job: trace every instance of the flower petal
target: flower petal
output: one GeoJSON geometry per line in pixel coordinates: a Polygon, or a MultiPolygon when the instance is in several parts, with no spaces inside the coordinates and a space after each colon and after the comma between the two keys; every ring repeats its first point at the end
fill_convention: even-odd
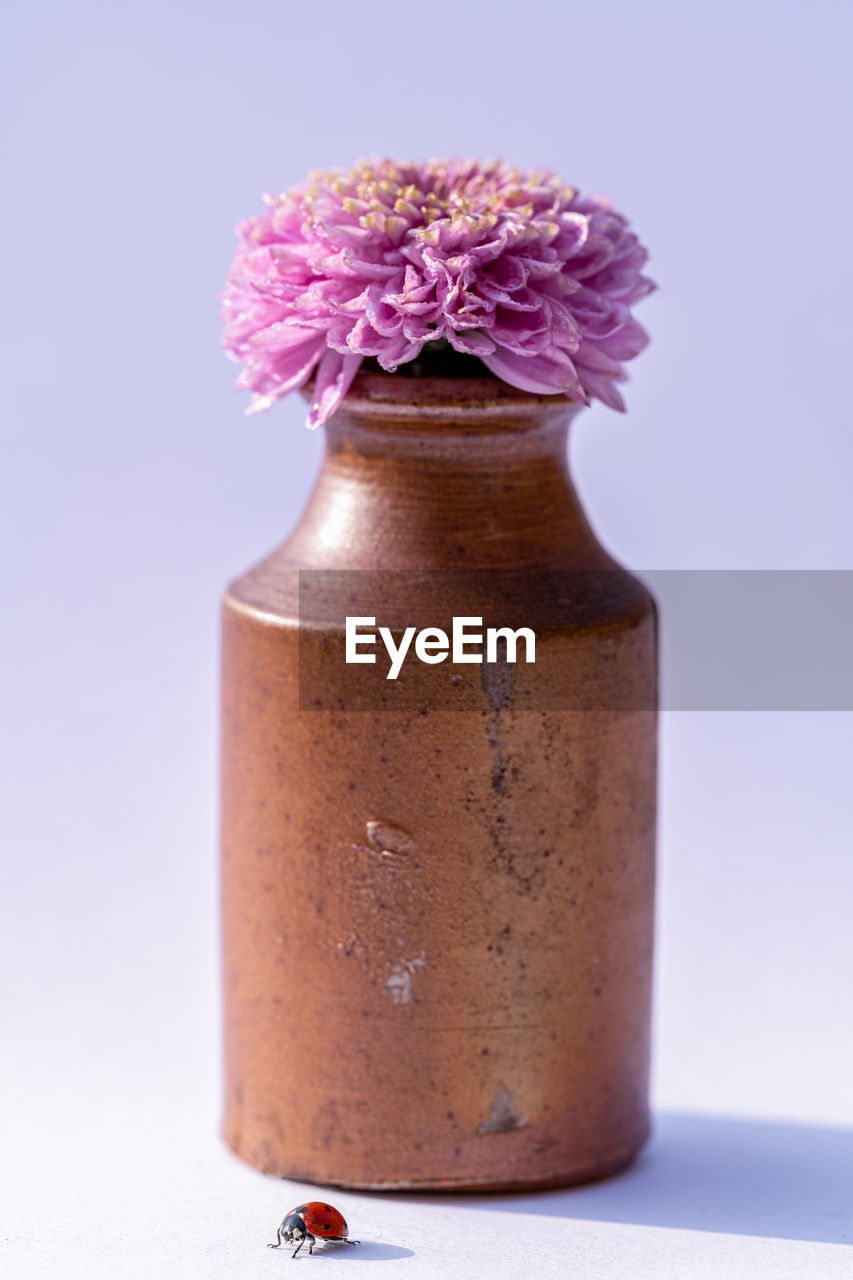
{"type": "Polygon", "coordinates": [[[314,393],[309,410],[306,425],[312,429],[324,424],[335,411],[349,388],[362,361],[362,356],[353,354],[343,355],[328,349],[320,360],[315,381],[314,393]]]}
{"type": "Polygon", "coordinates": [[[472,329],[460,332],[449,330],[447,334],[448,341],[453,348],[463,353],[478,356],[483,358],[496,350],[496,343],[482,330],[472,329]]]}
{"type": "Polygon", "coordinates": [[[533,393],[544,394],[563,393],[575,399],[587,401],[574,364],[570,357],[556,347],[533,356],[523,356],[498,346],[494,353],[481,356],[482,361],[490,371],[511,385],[533,393]]]}
{"type": "Polygon", "coordinates": [[[613,379],[604,374],[594,373],[584,369],[582,373],[584,387],[588,396],[594,397],[600,400],[609,407],[621,412],[625,412],[625,402],[613,379]]]}

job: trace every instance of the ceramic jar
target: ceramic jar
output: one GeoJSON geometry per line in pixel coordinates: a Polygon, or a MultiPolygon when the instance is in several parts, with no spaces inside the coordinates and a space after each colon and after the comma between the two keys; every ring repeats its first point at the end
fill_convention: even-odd
{"type": "Polygon", "coordinates": [[[324,463],[306,511],[286,542],[228,588],[222,608],[222,920],[225,1017],[225,1139],[244,1160],[275,1175],[359,1188],[517,1188],[568,1184],[609,1174],[628,1164],[646,1138],[655,851],[657,642],[655,604],[643,586],[609,557],[590,528],[567,471],[567,429],[577,409],[561,397],[532,396],[491,378],[434,379],[362,374],[328,425],[324,463]],[[375,664],[344,667],[343,624],[351,614],[386,622],[391,632],[465,616],[526,623],[536,636],[535,662],[461,664],[407,660],[407,683],[390,681],[377,639],[375,664]]]}

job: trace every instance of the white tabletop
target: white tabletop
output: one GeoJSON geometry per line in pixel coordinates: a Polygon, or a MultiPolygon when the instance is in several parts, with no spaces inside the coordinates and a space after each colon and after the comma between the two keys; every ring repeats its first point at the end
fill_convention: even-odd
{"type": "MultiPolygon", "coordinates": [[[[322,1190],[345,1214],[360,1248],[327,1247],[296,1259],[301,1267],[339,1265],[361,1275],[395,1261],[407,1277],[494,1275],[667,1280],[850,1276],[853,1233],[849,889],[841,782],[853,716],[730,716],[714,713],[665,717],[659,944],[657,978],[654,1137],[634,1167],[621,1177],[576,1190],[522,1195],[368,1195],[322,1190]],[[698,780],[713,773],[727,803],[704,803],[698,780]]],[[[120,800],[132,822],[115,826],[121,768],[104,763],[104,784],[71,832],[62,805],[38,812],[42,840],[14,872],[2,942],[5,991],[0,1096],[2,1112],[0,1271],[5,1280],[109,1280],[259,1277],[291,1272],[288,1252],[266,1249],[286,1211],[318,1190],[259,1175],[232,1156],[219,1141],[219,1048],[212,804],[198,804],[205,780],[195,752],[182,750],[163,763],[158,805],[120,800]],[[163,781],[177,767],[181,785],[171,790],[163,781]]]]}

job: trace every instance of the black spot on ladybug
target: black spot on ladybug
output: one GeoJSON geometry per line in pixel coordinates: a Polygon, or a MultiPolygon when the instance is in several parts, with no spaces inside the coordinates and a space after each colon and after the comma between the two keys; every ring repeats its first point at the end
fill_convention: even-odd
{"type": "Polygon", "coordinates": [[[323,1229],[326,1230],[330,1230],[330,1223],[326,1222],[324,1225],[323,1229]]]}
{"type": "Polygon", "coordinates": [[[325,1208],[327,1212],[331,1212],[331,1206],[327,1205],[324,1205],[324,1209],[325,1208]]]}

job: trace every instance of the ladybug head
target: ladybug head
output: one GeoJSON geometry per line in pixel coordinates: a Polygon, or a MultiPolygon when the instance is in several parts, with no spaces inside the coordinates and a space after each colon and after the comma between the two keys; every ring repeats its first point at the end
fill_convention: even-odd
{"type": "Polygon", "coordinates": [[[292,1213],[282,1222],[281,1232],[283,1240],[287,1243],[291,1243],[304,1240],[307,1235],[306,1227],[302,1218],[298,1213],[292,1213]]]}

